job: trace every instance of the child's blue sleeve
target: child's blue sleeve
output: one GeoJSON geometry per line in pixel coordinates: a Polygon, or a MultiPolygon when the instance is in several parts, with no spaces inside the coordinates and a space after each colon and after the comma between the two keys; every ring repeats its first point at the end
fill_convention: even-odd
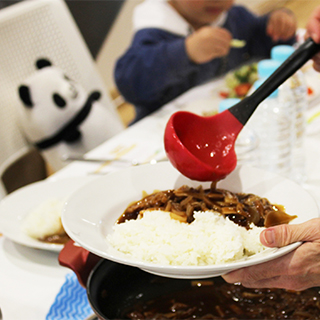
{"type": "Polygon", "coordinates": [[[117,61],[114,72],[115,81],[119,90],[126,100],[136,105],[144,105],[153,104],[152,108],[158,108],[167,100],[169,95],[173,97],[179,94],[172,91],[184,91],[188,88],[181,88],[181,82],[185,82],[190,75],[198,69],[196,64],[192,63],[186,54],[185,45],[185,38],[157,29],[143,29],[136,34],[130,47],[126,53],[117,61]]]}

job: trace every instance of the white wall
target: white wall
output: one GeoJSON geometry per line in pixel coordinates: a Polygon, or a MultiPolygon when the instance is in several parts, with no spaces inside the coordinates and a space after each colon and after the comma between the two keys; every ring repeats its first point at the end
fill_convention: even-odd
{"type": "Polygon", "coordinates": [[[132,36],[132,15],[134,7],[144,0],[126,0],[121,9],[120,13],[110,31],[96,59],[98,66],[98,68],[101,72],[102,77],[106,84],[109,89],[115,88],[113,77],[113,72],[115,63],[119,56],[127,49],[130,44],[132,36]]]}

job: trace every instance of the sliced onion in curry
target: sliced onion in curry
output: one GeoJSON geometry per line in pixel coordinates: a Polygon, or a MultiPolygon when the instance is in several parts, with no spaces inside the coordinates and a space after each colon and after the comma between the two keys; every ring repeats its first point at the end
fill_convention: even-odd
{"type": "Polygon", "coordinates": [[[269,200],[250,193],[235,193],[227,190],[216,188],[216,183],[213,183],[209,189],[204,189],[201,185],[196,188],[190,187],[185,185],[177,189],[173,189],[162,191],[158,191],[146,196],[139,200],[129,205],[118,220],[117,223],[122,223],[128,220],[135,219],[144,211],[148,209],[167,211],[171,213],[171,218],[184,222],[191,223],[194,219],[194,212],[199,211],[215,211],[227,217],[235,223],[248,229],[252,223],[257,226],[263,226],[268,227],[282,224],[286,224],[296,218],[296,216],[287,214],[283,206],[272,204],[269,200]]]}

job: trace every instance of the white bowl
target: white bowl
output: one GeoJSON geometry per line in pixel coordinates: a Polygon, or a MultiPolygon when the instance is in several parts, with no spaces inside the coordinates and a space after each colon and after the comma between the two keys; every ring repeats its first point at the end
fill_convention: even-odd
{"type": "MultiPolygon", "coordinates": [[[[183,185],[196,187],[201,184],[204,188],[209,188],[211,184],[190,180],[182,175],[168,162],[151,165],[145,165],[127,168],[102,177],[90,182],[75,192],[67,201],[62,214],[62,221],[64,228],[69,236],[82,247],[99,256],[116,262],[137,267],[151,273],[172,278],[204,278],[221,275],[236,269],[264,262],[281,256],[298,247],[301,243],[296,243],[282,248],[268,249],[263,253],[254,255],[247,259],[226,264],[199,266],[175,266],[154,264],[136,260],[124,254],[120,253],[109,245],[106,239],[116,221],[131,202],[139,200],[142,196],[142,192],[152,193],[156,190],[176,189],[183,185]]],[[[253,193],[261,197],[265,197],[272,203],[284,205],[288,214],[298,216],[292,223],[300,223],[319,216],[318,204],[309,193],[296,183],[281,176],[255,168],[242,166],[238,168],[223,180],[218,183],[218,187],[236,192],[253,193]]]]}

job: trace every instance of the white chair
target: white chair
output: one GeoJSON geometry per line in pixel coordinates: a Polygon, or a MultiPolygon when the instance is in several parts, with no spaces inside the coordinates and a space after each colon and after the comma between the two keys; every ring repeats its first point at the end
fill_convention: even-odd
{"type": "MultiPolygon", "coordinates": [[[[1,50],[0,75],[0,164],[13,153],[28,144],[17,123],[19,118],[17,109],[22,106],[18,94],[18,87],[23,80],[35,72],[35,61],[41,57],[49,57],[53,64],[65,71],[67,75],[80,84],[89,92],[99,90],[102,94],[100,101],[112,113],[114,126],[114,135],[125,128],[107,92],[101,77],[97,71],[95,63],[69,10],[64,0],[26,0],[0,10],[0,46],[1,50]]],[[[66,163],[52,163],[53,170],[60,169],[66,163]]],[[[62,155],[50,155],[46,160],[50,164],[52,156],[61,157],[62,155]]]]}

